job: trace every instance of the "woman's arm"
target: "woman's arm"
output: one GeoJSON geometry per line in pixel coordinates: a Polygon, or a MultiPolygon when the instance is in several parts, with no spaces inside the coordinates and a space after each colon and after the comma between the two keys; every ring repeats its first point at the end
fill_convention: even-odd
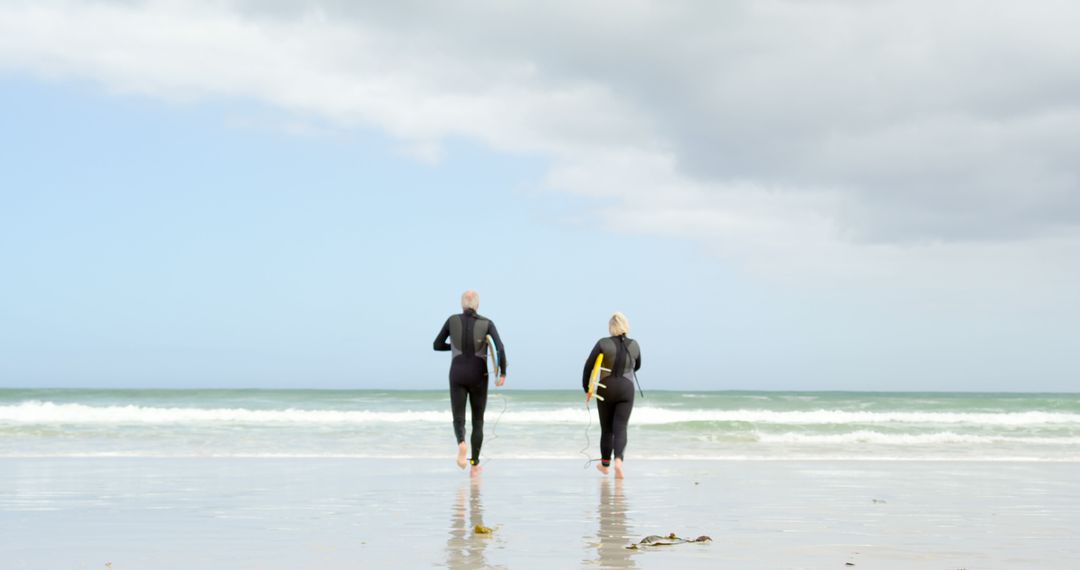
{"type": "Polygon", "coordinates": [[[597,342],[586,360],[583,372],[583,390],[588,394],[589,383],[592,367],[597,357],[601,352],[600,342],[597,342]]]}

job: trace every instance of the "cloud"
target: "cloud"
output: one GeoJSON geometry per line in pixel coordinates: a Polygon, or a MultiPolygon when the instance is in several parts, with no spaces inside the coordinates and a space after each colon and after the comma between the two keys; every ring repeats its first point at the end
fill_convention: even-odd
{"type": "Polygon", "coordinates": [[[1072,26],[1080,9],[1070,2],[892,1],[877,2],[760,0],[714,4],[630,1],[557,2],[535,5],[485,1],[449,3],[328,1],[37,1],[0,2],[0,68],[97,81],[113,90],[181,101],[220,97],[250,98],[335,125],[377,127],[400,139],[402,151],[424,162],[440,161],[442,140],[463,136],[504,152],[545,155],[552,163],[547,182],[555,190],[602,200],[606,223],[612,230],[676,236],[695,240],[713,252],[767,272],[848,275],[854,269],[884,279],[966,260],[988,260],[969,279],[993,276],[1003,262],[1025,267],[1040,259],[1053,274],[1074,248],[1080,224],[1080,164],[1073,155],[1080,146],[1080,42],[1072,26]]]}

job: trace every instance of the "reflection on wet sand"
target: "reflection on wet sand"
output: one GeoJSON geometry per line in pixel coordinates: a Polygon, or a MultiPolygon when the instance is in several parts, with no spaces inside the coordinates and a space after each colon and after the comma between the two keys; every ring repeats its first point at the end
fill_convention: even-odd
{"type": "Polygon", "coordinates": [[[605,568],[619,568],[623,569],[636,568],[633,551],[626,548],[632,541],[628,531],[627,514],[629,510],[623,491],[623,480],[612,481],[606,478],[601,481],[600,500],[598,509],[599,521],[597,547],[598,561],[585,561],[592,566],[598,564],[605,568]]]}
{"type": "Polygon", "coordinates": [[[474,530],[477,525],[484,526],[483,515],[483,505],[481,491],[481,480],[474,479],[458,488],[452,508],[450,531],[446,549],[446,559],[447,567],[457,569],[469,569],[490,568],[485,556],[485,549],[494,538],[490,535],[476,534],[474,530]]]}

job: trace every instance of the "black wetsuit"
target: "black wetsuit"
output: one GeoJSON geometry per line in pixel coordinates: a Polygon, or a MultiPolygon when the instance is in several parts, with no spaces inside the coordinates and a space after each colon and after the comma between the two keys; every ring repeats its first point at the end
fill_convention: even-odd
{"type": "Polygon", "coordinates": [[[641,352],[637,342],[624,336],[602,338],[598,341],[587,359],[583,373],[583,389],[588,392],[589,378],[598,355],[604,354],[602,368],[611,368],[610,372],[601,372],[600,381],[606,387],[597,389],[597,395],[604,398],[601,402],[598,398],[597,405],[601,427],[601,437],[600,441],[602,462],[606,466],[614,453],[616,459],[623,459],[627,438],[627,428],[634,401],[634,392],[635,372],[641,367],[641,352]]]}
{"type": "Polygon", "coordinates": [[[467,399],[471,406],[472,416],[472,432],[471,437],[472,451],[471,464],[477,465],[483,440],[483,427],[488,388],[487,347],[486,336],[490,335],[495,344],[499,358],[499,375],[505,377],[507,364],[504,347],[493,322],[470,309],[462,313],[450,316],[434,341],[434,350],[439,351],[452,351],[453,355],[449,375],[449,379],[454,431],[459,444],[465,442],[465,408],[467,399]]]}

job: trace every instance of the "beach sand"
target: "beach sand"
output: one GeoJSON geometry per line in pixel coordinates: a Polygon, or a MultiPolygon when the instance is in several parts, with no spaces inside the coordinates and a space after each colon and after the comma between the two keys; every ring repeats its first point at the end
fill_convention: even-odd
{"type": "Polygon", "coordinates": [[[0,550],[3,568],[51,569],[82,568],[142,569],[453,568],[860,568],[893,569],[1074,568],[1079,560],[1080,464],[1039,462],[775,461],[628,461],[629,479],[618,483],[573,460],[494,460],[479,482],[473,482],[447,460],[208,458],[0,458],[0,550]],[[629,550],[625,547],[647,536],[672,533],[689,538],[708,534],[713,542],[629,550]],[[476,524],[493,528],[491,535],[474,534],[476,524]]]}

